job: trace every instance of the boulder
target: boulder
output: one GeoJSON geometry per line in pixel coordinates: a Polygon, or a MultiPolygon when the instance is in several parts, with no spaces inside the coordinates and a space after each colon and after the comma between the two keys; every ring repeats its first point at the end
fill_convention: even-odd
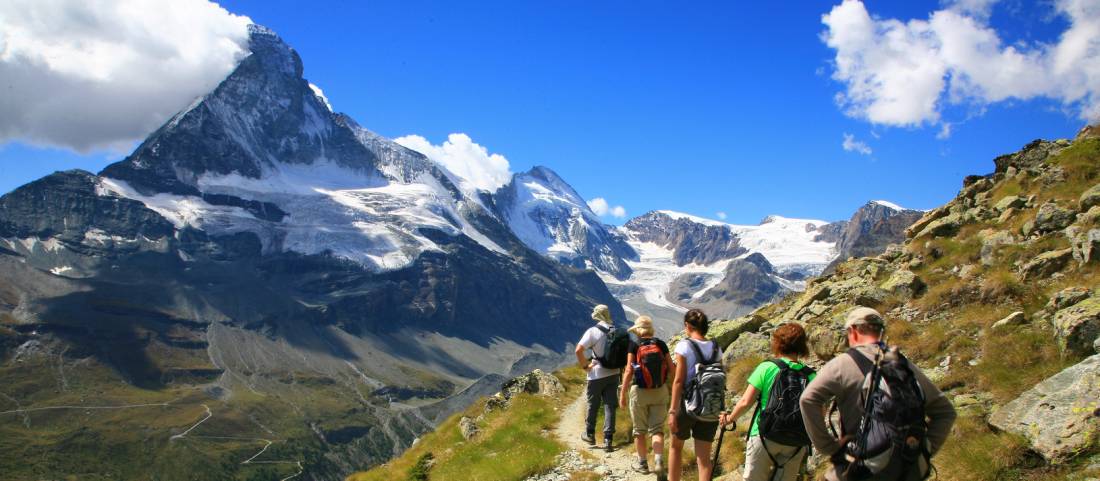
{"type": "Polygon", "coordinates": [[[883,290],[900,296],[906,299],[910,299],[920,293],[925,287],[925,283],[912,271],[903,269],[896,271],[884,282],[880,286],[883,290]]]}
{"type": "Polygon", "coordinates": [[[1021,276],[1024,281],[1046,278],[1053,274],[1062,270],[1073,257],[1071,248],[1059,250],[1046,252],[1038,256],[1024,265],[1021,269],[1021,276]]]}
{"type": "Polygon", "coordinates": [[[1065,229],[1065,234],[1069,240],[1073,251],[1073,258],[1083,265],[1100,259],[1100,229],[1091,229],[1085,231],[1077,226],[1072,226],[1065,229]]]}
{"type": "Polygon", "coordinates": [[[475,421],[469,417],[463,416],[459,421],[458,426],[463,439],[468,441],[475,437],[479,431],[479,429],[475,421]]]}
{"type": "Polygon", "coordinates": [[[541,369],[536,369],[530,373],[511,379],[504,384],[502,388],[502,393],[505,399],[509,400],[514,396],[521,393],[527,393],[548,396],[555,396],[564,393],[564,387],[554,375],[545,373],[541,369]]]}
{"type": "Polygon", "coordinates": [[[718,343],[718,345],[724,349],[744,332],[755,332],[767,321],[764,317],[754,314],[750,314],[736,319],[719,321],[711,324],[708,333],[708,337],[718,343]]]}
{"type": "Polygon", "coordinates": [[[1095,206],[1100,206],[1100,184],[1097,184],[1086,190],[1080,197],[1078,203],[1079,211],[1085,212],[1095,206]]]}
{"type": "Polygon", "coordinates": [[[1010,233],[1006,231],[1000,231],[988,232],[984,231],[981,233],[982,243],[980,251],[981,264],[988,266],[995,264],[995,256],[997,248],[1003,245],[1009,245],[1017,243],[1015,237],[1010,233]]]}
{"type": "Polygon", "coordinates": [[[931,222],[922,230],[913,238],[917,238],[926,236],[935,237],[942,237],[954,235],[959,229],[964,222],[964,215],[959,213],[952,213],[937,219],[931,222]]]}
{"type": "Polygon", "coordinates": [[[1100,206],[1094,206],[1089,209],[1077,215],[1077,222],[1080,224],[1090,224],[1095,225],[1100,224],[1100,206]]]}
{"type": "Polygon", "coordinates": [[[723,352],[723,362],[726,367],[730,366],[738,360],[748,357],[767,357],[770,352],[770,336],[762,333],[746,332],[737,337],[723,352]]]}
{"type": "Polygon", "coordinates": [[[1078,286],[1064,289],[1055,294],[1048,302],[1046,306],[1047,311],[1054,312],[1059,311],[1074,305],[1088,298],[1091,294],[1091,290],[1087,288],[1078,286]]]}
{"type": "Polygon", "coordinates": [[[1026,199],[1015,195],[1008,195],[997,202],[994,206],[994,211],[1003,212],[1009,209],[1019,209],[1026,206],[1026,199]]]}
{"type": "Polygon", "coordinates": [[[1068,209],[1061,208],[1055,202],[1048,202],[1040,206],[1036,215],[1034,222],[1034,229],[1039,232],[1051,232],[1064,229],[1072,224],[1076,219],[1076,213],[1068,209]]]}
{"type": "Polygon", "coordinates": [[[910,238],[916,238],[918,233],[920,233],[931,223],[949,214],[949,206],[942,206],[926,213],[919,219],[909,226],[905,231],[906,236],[910,238]]]}
{"type": "Polygon", "coordinates": [[[1093,343],[1100,335],[1100,297],[1092,297],[1058,311],[1052,316],[1051,321],[1060,345],[1066,350],[1077,354],[1086,355],[1093,351],[1093,343]]]}
{"type": "Polygon", "coordinates": [[[996,322],[992,326],[993,329],[997,329],[1025,324],[1027,320],[1025,313],[1021,311],[1017,311],[1004,318],[996,322]]]}
{"type": "Polygon", "coordinates": [[[990,424],[999,429],[1017,434],[1026,438],[1035,452],[1052,462],[1065,462],[1095,445],[1100,427],[1100,355],[1095,355],[1045,380],[995,412],[989,419],[990,424]]]}
{"type": "Polygon", "coordinates": [[[1004,224],[1013,217],[1019,210],[1013,208],[1009,208],[1002,212],[998,218],[998,223],[1004,224]]]}

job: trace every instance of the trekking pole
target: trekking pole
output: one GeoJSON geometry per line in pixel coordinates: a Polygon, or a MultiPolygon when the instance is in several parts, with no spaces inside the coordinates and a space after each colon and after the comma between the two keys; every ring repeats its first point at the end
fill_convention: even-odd
{"type": "Polygon", "coordinates": [[[731,423],[725,426],[720,426],[719,431],[719,436],[713,458],[712,463],[712,476],[718,465],[718,460],[725,431],[733,432],[736,428],[736,423],[731,423]]]}

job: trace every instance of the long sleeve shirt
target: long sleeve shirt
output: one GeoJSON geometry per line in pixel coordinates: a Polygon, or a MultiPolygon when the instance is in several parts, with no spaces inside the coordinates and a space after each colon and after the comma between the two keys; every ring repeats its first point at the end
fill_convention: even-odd
{"type": "MultiPolygon", "coordinates": [[[[853,434],[858,432],[863,410],[860,399],[865,376],[851,355],[843,354],[829,361],[818,373],[815,379],[807,386],[800,399],[800,406],[807,432],[815,448],[822,454],[831,455],[842,447],[831,434],[826,424],[827,409],[835,398],[837,404],[843,433],[853,434]]],[[[926,398],[925,414],[929,421],[927,435],[930,451],[933,455],[942,447],[956,418],[955,409],[943,393],[915,365],[909,363],[926,398]]],[[[872,360],[881,350],[876,344],[855,347],[872,360]]]]}

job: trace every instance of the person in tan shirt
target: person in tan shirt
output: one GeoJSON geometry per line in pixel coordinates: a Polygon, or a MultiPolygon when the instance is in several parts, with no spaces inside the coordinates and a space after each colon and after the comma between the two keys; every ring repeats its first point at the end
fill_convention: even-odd
{"type": "MultiPolygon", "coordinates": [[[[829,361],[806,388],[800,399],[801,410],[809,437],[817,451],[830,458],[832,464],[825,477],[831,481],[846,481],[845,472],[852,459],[846,455],[845,445],[848,439],[859,432],[861,419],[863,415],[862,394],[865,376],[853,355],[840,355],[829,361]],[[826,425],[827,410],[832,401],[836,402],[840,417],[842,439],[835,439],[826,425]]],[[[908,363],[925,398],[924,412],[927,422],[926,445],[929,456],[934,456],[943,445],[956,418],[955,409],[943,393],[914,364],[908,363]]],[[[881,340],[886,328],[885,321],[877,311],[866,307],[853,309],[847,316],[845,328],[849,345],[868,359],[875,359],[885,347],[881,340]]],[[[920,480],[927,476],[930,462],[922,456],[917,462],[906,467],[894,461],[882,472],[865,479],[878,480],[920,480]]]]}

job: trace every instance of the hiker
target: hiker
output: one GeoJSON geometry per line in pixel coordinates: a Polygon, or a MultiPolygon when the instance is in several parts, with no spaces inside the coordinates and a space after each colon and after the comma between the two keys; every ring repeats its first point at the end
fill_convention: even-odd
{"type": "Polygon", "coordinates": [[[862,307],[848,312],[844,328],[850,348],[846,354],[833,358],[818,373],[801,396],[801,409],[808,434],[815,448],[830,459],[832,466],[826,471],[826,479],[833,481],[858,480],[896,480],[909,481],[925,479],[931,471],[931,459],[943,445],[956,418],[954,407],[938,388],[894,347],[888,347],[882,340],[887,326],[883,317],[873,309],[862,307]],[[831,433],[826,424],[826,410],[830,403],[839,411],[841,431],[831,433]]]}
{"type": "Polygon", "coordinates": [[[744,393],[731,412],[724,415],[721,421],[722,426],[734,424],[751,406],[756,405],[747,435],[745,462],[743,477],[745,481],[795,481],[803,461],[809,454],[810,442],[806,434],[799,406],[799,397],[815,374],[813,370],[801,363],[800,359],[809,355],[806,331],[798,323],[784,323],[775,329],[771,336],[771,351],[776,358],[759,363],[748,378],[744,393]]]}
{"type": "Polygon", "coordinates": [[[616,395],[620,380],[620,368],[626,363],[626,352],[629,345],[629,334],[624,330],[613,325],[611,315],[607,305],[596,305],[590,317],[598,323],[586,331],[576,346],[575,353],[579,366],[586,371],[587,384],[586,389],[587,411],[585,423],[585,432],[580,438],[591,446],[596,446],[595,426],[601,403],[605,413],[603,429],[604,448],[609,452],[613,449],[616,410],[618,406],[616,395]],[[586,351],[591,351],[592,357],[586,357],[586,351]]]}
{"type": "Polygon", "coordinates": [[[629,398],[629,410],[632,420],[637,459],[631,466],[635,471],[645,474],[650,472],[647,459],[648,451],[646,435],[651,436],[654,455],[654,472],[663,473],[663,446],[664,414],[669,402],[669,394],[667,380],[673,365],[667,344],[656,337],[651,318],[647,316],[639,316],[629,331],[638,337],[637,341],[632,341],[629,349],[621,386],[619,406],[623,408],[627,407],[629,398]]]}
{"type": "Polygon", "coordinates": [[[721,363],[721,350],[716,343],[705,338],[709,325],[709,319],[700,309],[691,309],[684,316],[685,339],[681,340],[674,349],[675,372],[668,416],[668,423],[673,436],[669,453],[668,476],[669,481],[679,481],[681,477],[681,460],[685,441],[693,438],[699,481],[710,481],[713,469],[710,452],[719,425],[718,421],[723,408],[725,392],[725,378],[721,363]]]}

